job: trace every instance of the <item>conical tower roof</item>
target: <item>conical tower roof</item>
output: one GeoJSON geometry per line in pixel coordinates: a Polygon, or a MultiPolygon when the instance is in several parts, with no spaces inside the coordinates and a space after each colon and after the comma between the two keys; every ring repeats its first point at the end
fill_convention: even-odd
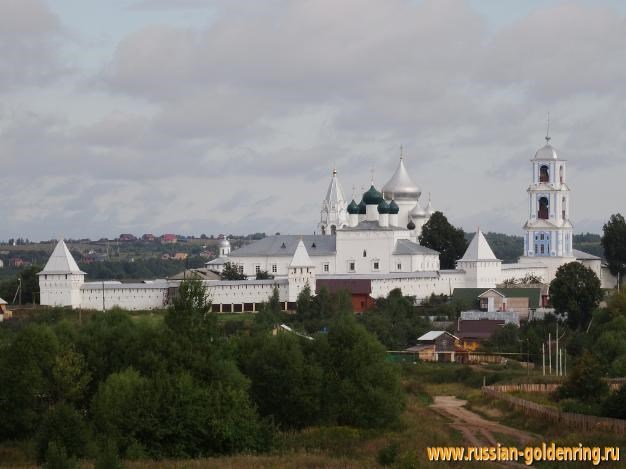
{"type": "Polygon", "coordinates": [[[341,186],[337,177],[337,171],[333,168],[331,179],[324,202],[331,206],[335,205],[336,206],[340,203],[345,202],[345,198],[341,186]]]}
{"type": "Polygon", "coordinates": [[[86,273],[81,271],[62,238],[57,244],[43,270],[39,274],[84,274],[86,273]]]}
{"type": "Polygon", "coordinates": [[[310,258],[302,240],[300,239],[295,251],[292,259],[289,266],[290,268],[303,267],[313,267],[313,263],[310,258]]]}
{"type": "Polygon", "coordinates": [[[477,231],[460,261],[469,261],[498,260],[489,245],[480,228],[478,228],[477,231]]]}

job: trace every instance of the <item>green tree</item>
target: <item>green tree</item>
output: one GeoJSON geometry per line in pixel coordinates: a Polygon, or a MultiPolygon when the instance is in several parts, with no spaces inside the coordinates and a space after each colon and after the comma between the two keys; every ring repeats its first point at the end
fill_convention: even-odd
{"type": "Polygon", "coordinates": [[[435,250],[439,252],[440,264],[440,269],[454,269],[457,260],[461,258],[467,248],[468,243],[465,239],[464,231],[460,228],[456,228],[450,224],[442,212],[436,211],[423,226],[419,240],[420,244],[424,246],[435,250]]]}
{"type": "Polygon", "coordinates": [[[430,329],[430,322],[426,319],[417,315],[413,297],[405,297],[400,289],[394,289],[384,298],[378,299],[374,307],[360,314],[360,321],[370,333],[374,334],[381,343],[391,350],[403,349],[416,343],[417,338],[430,329]]]}
{"type": "Polygon", "coordinates": [[[279,297],[279,292],[277,287],[274,287],[271,295],[267,302],[262,303],[259,307],[259,311],[254,318],[254,328],[258,331],[265,331],[270,330],[285,321],[285,316],[282,310],[282,304],[279,297]]]}
{"type": "Polygon", "coordinates": [[[322,371],[319,365],[304,354],[301,341],[306,340],[286,332],[272,337],[258,335],[246,349],[246,356],[242,357],[244,374],[251,380],[250,394],[259,411],[262,416],[271,416],[277,424],[284,428],[303,428],[318,422],[320,418],[320,403],[322,379],[322,371]]]}
{"type": "Polygon", "coordinates": [[[256,280],[267,280],[275,278],[266,271],[264,271],[260,270],[260,271],[256,273],[256,280]]]}
{"type": "Polygon", "coordinates": [[[62,350],[55,358],[54,364],[52,369],[53,397],[56,402],[63,400],[70,402],[77,402],[82,400],[85,394],[87,386],[91,380],[91,374],[87,371],[84,357],[79,353],[74,350],[72,346],[66,346],[62,350]]]}
{"type": "Polygon", "coordinates": [[[404,405],[398,369],[386,361],[386,352],[383,346],[357,322],[352,314],[343,314],[330,323],[328,335],[318,337],[319,344],[318,348],[324,373],[324,382],[322,394],[322,412],[328,421],[335,424],[371,428],[384,427],[397,421],[404,405]]]}
{"type": "Polygon", "coordinates": [[[494,352],[513,353],[520,352],[520,328],[514,324],[506,324],[506,325],[496,330],[489,339],[485,342],[485,348],[494,352]]]}
{"type": "Polygon", "coordinates": [[[550,285],[549,290],[551,302],[557,313],[562,314],[567,313],[567,323],[571,329],[579,330],[588,327],[593,311],[598,305],[603,296],[599,279],[592,270],[577,262],[571,262],[558,268],[555,276],[550,285]]]}
{"type": "Polygon", "coordinates": [[[65,448],[62,444],[52,441],[47,448],[45,455],[45,462],[42,467],[45,469],[74,469],[80,467],[75,457],[69,457],[65,448]]]}
{"type": "Polygon", "coordinates": [[[115,443],[123,454],[130,445],[137,441],[137,432],[140,427],[145,415],[144,407],[145,403],[144,398],[149,381],[133,369],[127,369],[118,373],[112,373],[99,387],[92,401],[91,410],[95,427],[99,435],[104,435],[111,441],[115,443]]]}
{"type": "Polygon", "coordinates": [[[89,439],[87,425],[82,416],[71,405],[62,402],[48,409],[38,430],[36,439],[38,460],[41,462],[45,460],[48,449],[51,442],[63,447],[69,457],[80,457],[84,456],[89,439]]]}
{"type": "Polygon", "coordinates": [[[207,289],[202,280],[195,278],[191,278],[180,283],[177,293],[174,298],[173,305],[169,308],[165,318],[165,324],[173,331],[178,334],[201,341],[208,340],[215,334],[217,321],[215,314],[211,312],[211,302],[208,296],[207,289]]]}
{"type": "Polygon", "coordinates": [[[603,414],[608,417],[615,418],[626,419],[626,385],[622,385],[620,389],[610,394],[603,404],[603,414]]]}
{"type": "Polygon", "coordinates": [[[619,274],[623,278],[626,268],[626,222],[623,216],[618,213],[611,216],[608,222],[603,225],[603,235],[601,242],[604,249],[604,253],[610,270],[613,275],[619,274]]]}
{"type": "Polygon", "coordinates": [[[246,280],[246,275],[239,271],[238,265],[228,262],[226,262],[220,276],[222,280],[246,280]]]}
{"type": "Polygon", "coordinates": [[[49,405],[51,399],[52,377],[52,371],[59,348],[58,340],[49,327],[36,325],[26,327],[15,337],[10,346],[3,350],[0,359],[0,413],[0,438],[19,438],[31,436],[40,423],[42,417],[49,405]]]}
{"type": "Polygon", "coordinates": [[[602,379],[602,369],[601,365],[595,357],[589,352],[584,352],[582,356],[576,361],[571,372],[561,387],[557,390],[557,394],[560,399],[569,398],[577,399],[585,403],[597,402],[607,395],[608,391],[608,386],[602,379]]]}

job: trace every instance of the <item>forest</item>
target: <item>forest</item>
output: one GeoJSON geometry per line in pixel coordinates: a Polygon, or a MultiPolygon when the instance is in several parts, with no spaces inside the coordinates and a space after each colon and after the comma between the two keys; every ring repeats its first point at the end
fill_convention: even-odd
{"type": "Polygon", "coordinates": [[[93,315],[82,323],[63,319],[67,310],[51,309],[34,321],[15,321],[0,327],[0,440],[32,441],[37,461],[52,467],[71,467],[78,459],[110,460],[131,459],[191,458],[240,453],[265,453],[273,450],[278,433],[316,426],[343,426],[368,429],[383,428],[395,424],[405,405],[397,367],[386,361],[385,348],[355,319],[345,295],[329,295],[322,302],[302,295],[299,303],[309,305],[308,316],[323,318],[324,330],[310,336],[272,332],[281,315],[277,292],[257,315],[251,326],[241,330],[217,322],[201,282],[192,280],[182,283],[177,297],[161,322],[115,310],[93,315]]]}

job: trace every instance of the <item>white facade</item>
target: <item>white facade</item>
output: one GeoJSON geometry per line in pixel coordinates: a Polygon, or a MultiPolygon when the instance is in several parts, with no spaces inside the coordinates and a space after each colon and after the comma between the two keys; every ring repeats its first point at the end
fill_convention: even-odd
{"type": "MultiPolygon", "coordinates": [[[[479,228],[455,270],[440,270],[438,253],[417,243],[421,228],[433,212],[430,200],[425,208],[418,203],[421,192],[409,176],[402,157],[392,178],[385,184],[383,194],[372,185],[358,205],[354,200],[347,206],[335,170],[323,203],[319,227],[323,234],[270,236],[231,252],[229,240],[222,240],[219,245],[219,257],[205,264],[208,269],[220,273],[227,262],[235,264],[250,279],[241,281],[204,280],[216,312],[256,311],[259,304],[267,300],[276,287],[285,308],[294,303],[298,295],[307,284],[314,293],[317,280],[326,282],[365,279],[370,282],[372,298],[383,297],[398,287],[406,294],[423,300],[433,294],[450,295],[455,288],[470,287],[491,288],[507,279],[519,279],[532,274],[549,284],[559,266],[575,260],[594,270],[606,288],[614,286],[615,279],[602,267],[600,258],[572,249],[572,225],[569,219],[569,188],[566,184],[565,160],[559,158],[555,149],[548,143],[531,159],[532,181],[529,189],[528,219],[524,227],[525,251],[517,264],[503,264],[497,259],[479,228]],[[261,270],[275,277],[271,280],[252,280],[261,270]]],[[[75,308],[106,309],[116,306],[133,310],[160,308],[168,303],[170,294],[181,280],[165,280],[128,284],[117,282],[85,282],[85,274],[78,267],[62,239],[39,276],[42,305],[70,306],[75,308]]]]}

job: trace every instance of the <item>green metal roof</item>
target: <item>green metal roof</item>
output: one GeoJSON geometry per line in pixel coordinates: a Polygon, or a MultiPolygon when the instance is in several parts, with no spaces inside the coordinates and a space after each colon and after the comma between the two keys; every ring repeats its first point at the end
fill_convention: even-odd
{"type": "Polygon", "coordinates": [[[529,308],[537,308],[540,306],[541,294],[541,288],[459,288],[455,288],[452,295],[452,299],[470,304],[472,306],[478,306],[478,296],[489,290],[494,290],[508,298],[523,298],[525,297],[529,299],[529,308]]]}

